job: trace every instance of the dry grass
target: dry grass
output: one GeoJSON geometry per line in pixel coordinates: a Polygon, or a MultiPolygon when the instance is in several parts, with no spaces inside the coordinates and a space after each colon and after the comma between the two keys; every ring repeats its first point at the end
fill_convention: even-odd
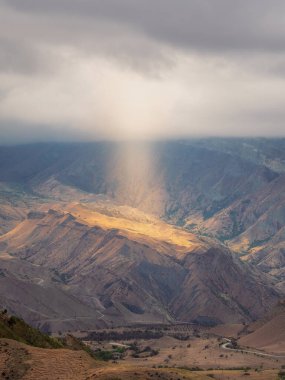
{"type": "Polygon", "coordinates": [[[205,370],[209,368],[244,368],[249,367],[253,369],[258,368],[279,368],[285,364],[285,358],[279,358],[263,357],[252,354],[248,354],[244,353],[225,350],[220,347],[217,338],[192,338],[186,341],[180,341],[171,337],[163,337],[163,338],[151,341],[140,342],[140,344],[147,346],[148,345],[155,350],[159,350],[159,354],[155,356],[147,358],[135,359],[130,356],[126,358],[125,362],[131,365],[154,366],[174,366],[183,367],[185,366],[190,368],[194,367],[198,367],[205,370]]]}
{"type": "Polygon", "coordinates": [[[152,380],[156,379],[165,380],[179,380],[188,379],[205,380],[213,378],[223,380],[241,380],[247,378],[245,372],[249,373],[248,378],[254,380],[276,380],[278,369],[268,369],[256,371],[252,369],[248,371],[240,370],[222,370],[218,369],[198,371],[193,371],[188,369],[176,368],[170,365],[168,368],[154,368],[150,362],[141,362],[137,359],[133,362],[127,361],[122,361],[116,364],[99,362],[94,360],[83,351],[75,351],[64,349],[45,349],[28,346],[12,340],[6,340],[2,339],[0,342],[0,378],[8,378],[11,380],[21,379],[26,380],[92,380],[152,380]]]}

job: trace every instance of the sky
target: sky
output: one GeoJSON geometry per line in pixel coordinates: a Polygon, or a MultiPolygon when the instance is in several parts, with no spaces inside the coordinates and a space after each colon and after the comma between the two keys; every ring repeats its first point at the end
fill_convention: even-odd
{"type": "Polygon", "coordinates": [[[279,0],[0,0],[0,144],[43,141],[76,141],[136,139],[164,139],[211,136],[285,136],[285,0],[279,0]]]}

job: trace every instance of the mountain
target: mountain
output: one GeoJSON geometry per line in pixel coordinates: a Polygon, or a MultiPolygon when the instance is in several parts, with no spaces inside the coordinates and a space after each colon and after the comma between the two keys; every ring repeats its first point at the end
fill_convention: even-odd
{"type": "Polygon", "coordinates": [[[0,239],[1,301],[9,310],[22,316],[34,325],[48,331],[126,324],[183,321],[209,324],[227,322],[248,322],[264,315],[285,292],[284,261],[284,185],[282,140],[211,140],[201,140],[143,143],[37,144],[0,148],[0,204],[1,234],[0,239]]]}
{"type": "Polygon", "coordinates": [[[89,328],[91,323],[94,319],[94,310],[66,292],[60,285],[62,281],[59,274],[29,263],[29,262],[14,258],[1,254],[0,261],[0,282],[1,286],[0,295],[0,299],[1,305],[16,315],[23,317],[34,326],[40,327],[42,331],[50,332],[51,330],[60,331],[64,325],[66,330],[74,328],[74,321],[78,325],[76,317],[80,312],[85,316],[84,320],[80,320],[82,328],[89,328]]]}
{"type": "MultiPolygon", "coordinates": [[[[203,139],[198,139],[194,141],[195,145],[209,149],[214,151],[223,152],[231,155],[259,165],[265,166],[277,173],[285,173],[285,138],[226,138],[205,138],[203,139]]],[[[192,140],[190,144],[194,144],[192,140]]]]}
{"type": "Polygon", "coordinates": [[[57,184],[74,187],[82,191],[95,194],[103,194],[119,202],[165,218],[175,223],[181,223],[190,215],[208,218],[245,195],[249,196],[276,178],[278,174],[264,166],[255,164],[223,152],[214,151],[206,148],[180,142],[169,143],[123,143],[119,144],[105,143],[79,144],[39,144],[6,148],[0,148],[0,181],[21,184],[27,186],[41,194],[48,195],[53,187],[57,184]]]}
{"type": "MultiPolygon", "coordinates": [[[[277,302],[279,296],[273,287],[272,281],[253,267],[242,262],[227,249],[216,241],[198,238],[190,233],[172,226],[129,208],[127,214],[121,209],[121,217],[101,214],[89,207],[71,204],[67,206],[65,212],[51,209],[47,212],[30,213],[27,218],[14,229],[1,237],[2,257],[6,254],[6,261],[2,261],[3,281],[12,290],[11,271],[18,274],[24,272],[21,279],[25,285],[17,295],[26,300],[25,291],[33,297],[26,302],[34,308],[13,305],[16,311],[32,323],[49,330],[73,328],[82,328],[87,325],[97,326],[142,323],[165,323],[173,321],[196,322],[209,324],[233,321],[237,322],[253,320],[261,316],[273,305],[277,302]],[[25,272],[22,262],[29,268],[25,272]],[[57,308],[52,309],[54,302],[58,304],[57,308]],[[26,289],[33,286],[33,290],[26,289]]],[[[2,304],[9,306],[10,291],[8,298],[2,293],[2,304]]],[[[108,212],[113,209],[109,205],[108,212]]]]}
{"type": "Polygon", "coordinates": [[[1,182],[0,185],[0,235],[7,232],[18,224],[18,222],[24,220],[28,212],[30,207],[34,207],[32,205],[36,203],[38,206],[38,201],[36,201],[36,197],[28,194],[23,190],[23,186],[15,184],[10,184],[1,182]]]}
{"type": "MultiPolygon", "coordinates": [[[[230,205],[209,218],[198,223],[192,230],[202,234],[215,237],[227,244],[232,250],[244,256],[244,259],[248,260],[261,268],[264,272],[269,273],[278,278],[280,289],[285,289],[285,276],[284,278],[285,261],[285,175],[281,174],[273,180],[254,193],[237,200],[230,205]]],[[[192,218],[187,222],[191,224],[192,218]]]]}

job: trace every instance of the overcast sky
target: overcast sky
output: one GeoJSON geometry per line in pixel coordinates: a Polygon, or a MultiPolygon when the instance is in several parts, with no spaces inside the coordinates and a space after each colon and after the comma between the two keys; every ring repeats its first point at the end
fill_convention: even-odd
{"type": "Polygon", "coordinates": [[[139,138],[174,138],[198,136],[285,136],[285,0],[5,0],[0,0],[0,143],[61,140],[73,141],[82,140],[139,138]]]}

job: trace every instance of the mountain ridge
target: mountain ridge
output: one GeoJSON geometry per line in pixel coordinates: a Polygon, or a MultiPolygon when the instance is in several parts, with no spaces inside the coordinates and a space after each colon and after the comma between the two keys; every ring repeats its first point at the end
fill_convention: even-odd
{"type": "Polygon", "coordinates": [[[248,265],[241,262],[225,248],[216,243],[203,242],[192,246],[192,251],[187,247],[179,251],[166,241],[133,239],[130,233],[125,234],[118,229],[103,229],[97,225],[91,226],[81,223],[73,215],[55,210],[49,210],[48,212],[34,215],[0,238],[3,251],[8,252],[12,263],[15,258],[41,268],[59,273],[64,280],[59,289],[90,309],[90,320],[93,309],[98,315],[93,321],[94,325],[98,322],[126,324],[150,321],[149,323],[174,321],[172,315],[177,319],[191,322],[205,319],[210,323],[221,323],[233,318],[238,321],[256,319],[278,300],[278,293],[274,291],[270,281],[248,265]],[[256,297],[256,302],[252,303],[251,297],[256,297]],[[207,271],[210,265],[213,271],[207,271]],[[251,304],[251,312],[247,311],[251,304]]]}
{"type": "MultiPolygon", "coordinates": [[[[139,323],[145,321],[152,323],[167,323],[178,320],[212,323],[250,321],[261,317],[285,292],[283,249],[283,193],[284,175],[263,164],[259,158],[249,161],[230,149],[226,152],[202,146],[200,141],[182,142],[146,143],[45,144],[0,148],[0,199],[3,225],[0,240],[0,265],[7,274],[3,284],[21,287],[21,296],[25,299],[24,291],[36,294],[36,299],[28,298],[32,306],[18,311],[29,321],[44,329],[58,330],[64,328],[71,328],[110,325],[116,319],[117,324],[139,323]],[[44,311],[53,296],[72,306],[64,310],[53,303],[43,319],[33,311],[39,308],[39,293],[45,300],[44,311]],[[85,312],[80,315],[75,311],[81,308],[85,312]],[[255,237],[245,242],[246,235],[255,237]],[[20,274],[22,265],[26,278],[20,274]],[[35,275],[35,268],[39,268],[39,275],[35,275]]],[[[2,293],[3,300],[12,308],[16,303],[2,293]]]]}

